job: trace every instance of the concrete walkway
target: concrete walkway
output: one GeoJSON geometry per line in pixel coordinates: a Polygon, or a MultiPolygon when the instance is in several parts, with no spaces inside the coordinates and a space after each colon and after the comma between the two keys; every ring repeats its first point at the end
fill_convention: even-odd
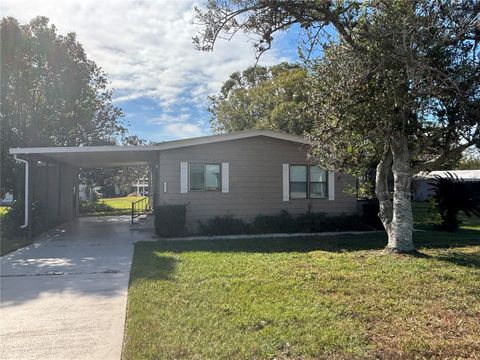
{"type": "Polygon", "coordinates": [[[129,231],[129,216],[111,217],[85,217],[67,223],[40,237],[31,245],[1,257],[0,270],[0,359],[120,359],[122,347],[129,277],[135,241],[151,240],[151,233],[129,231]]]}

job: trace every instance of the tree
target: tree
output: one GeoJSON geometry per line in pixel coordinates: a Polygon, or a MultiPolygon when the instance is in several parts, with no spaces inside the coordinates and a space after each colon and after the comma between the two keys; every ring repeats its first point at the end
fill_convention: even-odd
{"type": "Polygon", "coordinates": [[[54,25],[49,25],[48,18],[37,17],[28,24],[21,25],[13,18],[3,18],[0,25],[1,40],[1,83],[0,87],[1,155],[2,192],[21,190],[20,184],[16,184],[16,180],[21,179],[20,173],[21,169],[7,152],[12,147],[63,146],[98,145],[115,144],[122,136],[127,143],[129,138],[125,138],[126,130],[121,124],[122,112],[112,104],[112,91],[107,88],[108,82],[105,73],[92,61],[88,59],[81,45],[76,39],[75,34],[59,35],[54,25]]]}
{"type": "Polygon", "coordinates": [[[205,10],[197,9],[197,20],[204,26],[201,34],[193,39],[199,50],[212,50],[217,39],[243,31],[255,37],[257,50],[259,55],[270,48],[274,33],[288,29],[296,24],[308,32],[313,46],[321,44],[324,55],[312,65],[313,79],[310,87],[309,104],[310,114],[316,118],[310,137],[313,142],[311,153],[321,164],[331,168],[353,172],[373,161],[378,163],[376,175],[376,193],[380,203],[380,218],[388,234],[387,250],[394,252],[415,252],[412,238],[413,224],[410,196],[410,185],[413,172],[437,166],[459,155],[464,150],[473,145],[479,146],[480,93],[478,44],[480,40],[479,3],[473,0],[460,2],[399,0],[393,1],[293,1],[285,2],[261,0],[251,1],[220,1],[210,0],[205,10]],[[333,40],[322,37],[328,24],[335,29],[338,36],[333,40]],[[387,185],[387,177],[391,169],[394,175],[394,192],[390,194],[387,185]]]}
{"type": "Polygon", "coordinates": [[[460,160],[455,168],[455,169],[462,170],[480,170],[480,154],[479,150],[475,151],[472,149],[469,151],[465,151],[460,160]]]}
{"type": "Polygon", "coordinates": [[[241,72],[236,72],[230,75],[229,79],[224,83],[219,94],[209,97],[210,103],[209,110],[212,114],[211,123],[213,130],[218,133],[236,131],[254,128],[268,128],[298,134],[303,134],[311,129],[311,121],[305,117],[304,108],[307,100],[306,91],[307,70],[299,65],[283,63],[272,67],[252,66],[241,72]]]}

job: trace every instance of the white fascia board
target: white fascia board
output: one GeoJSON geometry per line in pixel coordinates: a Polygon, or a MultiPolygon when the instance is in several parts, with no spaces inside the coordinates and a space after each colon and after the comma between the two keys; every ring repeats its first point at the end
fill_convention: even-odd
{"type": "Polygon", "coordinates": [[[142,151],[157,150],[155,146],[81,146],[77,147],[46,147],[24,148],[10,148],[9,151],[10,154],[45,154],[68,153],[87,153],[110,152],[135,151],[142,151]]]}
{"type": "Polygon", "coordinates": [[[114,152],[131,151],[152,151],[165,150],[191,146],[208,144],[225,141],[235,140],[259,136],[263,136],[304,144],[310,144],[310,141],[300,136],[269,130],[257,129],[259,130],[249,130],[231,133],[216,135],[212,135],[201,137],[163,142],[156,145],[144,146],[90,146],[68,147],[46,147],[24,148],[9,148],[10,154],[44,154],[67,153],[114,152]]]}
{"type": "Polygon", "coordinates": [[[247,138],[259,136],[264,136],[289,141],[304,144],[310,144],[310,142],[302,137],[295,135],[278,132],[270,130],[249,130],[238,132],[200,137],[188,139],[171,141],[162,143],[156,145],[157,150],[164,150],[197,145],[201,145],[220,142],[247,138]]]}

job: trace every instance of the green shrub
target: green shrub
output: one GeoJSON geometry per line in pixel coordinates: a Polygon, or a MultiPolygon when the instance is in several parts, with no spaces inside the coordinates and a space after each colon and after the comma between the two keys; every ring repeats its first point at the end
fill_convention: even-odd
{"type": "Polygon", "coordinates": [[[155,208],[155,227],[157,235],[161,237],[170,237],[181,236],[185,234],[186,205],[162,205],[155,208]]]}
{"type": "Polygon", "coordinates": [[[245,222],[230,215],[215,217],[205,222],[199,222],[198,227],[198,232],[202,235],[212,236],[217,235],[252,234],[287,233],[306,233],[336,231],[362,231],[371,230],[372,228],[362,222],[358,216],[341,214],[337,216],[328,216],[324,213],[318,213],[308,212],[297,216],[293,216],[283,209],[279,215],[258,215],[251,224],[245,222]]]}
{"type": "Polygon", "coordinates": [[[213,236],[214,235],[229,235],[244,234],[248,234],[250,231],[248,224],[241,220],[237,219],[230,215],[223,216],[218,216],[211,219],[204,223],[199,220],[198,227],[198,232],[203,235],[213,236]]]}
{"type": "Polygon", "coordinates": [[[370,199],[363,204],[362,205],[362,214],[360,220],[367,225],[379,230],[383,230],[384,228],[382,223],[378,215],[380,210],[379,206],[379,202],[376,198],[374,199],[370,199]]]}
{"type": "Polygon", "coordinates": [[[307,213],[300,215],[295,218],[295,232],[305,233],[314,232],[343,231],[361,231],[370,230],[371,228],[365,224],[355,215],[348,215],[344,214],[333,216],[328,216],[324,213],[307,212],[307,213]]]}
{"type": "Polygon", "coordinates": [[[281,210],[280,215],[260,215],[255,218],[252,225],[254,233],[272,233],[272,231],[279,233],[287,233],[295,231],[294,226],[294,220],[290,214],[285,210],[281,210]]]}
{"type": "MultiPolygon", "coordinates": [[[[24,222],[24,202],[22,201],[16,200],[12,202],[9,210],[1,219],[1,236],[4,236],[9,239],[25,237],[28,233],[28,229],[21,229],[20,227],[24,222]]],[[[30,215],[32,216],[31,221],[32,221],[33,235],[38,234],[42,228],[41,213],[39,206],[37,202],[33,202],[31,211],[30,215]]]]}
{"type": "Polygon", "coordinates": [[[81,201],[79,205],[79,209],[81,214],[87,214],[103,212],[111,212],[116,210],[111,206],[103,202],[85,201],[81,201]]]}
{"type": "Polygon", "coordinates": [[[439,227],[441,230],[454,231],[458,229],[460,222],[457,216],[461,210],[468,218],[473,214],[480,217],[480,184],[466,181],[451,173],[447,172],[446,176],[442,176],[438,175],[434,177],[434,181],[429,183],[434,188],[434,199],[442,222],[439,227]]]}

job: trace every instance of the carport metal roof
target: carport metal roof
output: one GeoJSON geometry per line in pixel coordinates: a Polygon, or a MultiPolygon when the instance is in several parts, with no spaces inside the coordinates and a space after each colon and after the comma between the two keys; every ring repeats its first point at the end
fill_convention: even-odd
{"type": "Polygon", "coordinates": [[[158,151],[219,142],[239,139],[257,136],[263,136],[305,144],[309,144],[309,141],[299,136],[268,130],[247,130],[233,133],[200,137],[181,140],[170,141],[148,146],[90,146],[68,147],[48,147],[26,148],[10,148],[10,154],[31,157],[40,161],[61,161],[75,167],[85,168],[108,167],[115,167],[135,165],[148,165],[156,162],[158,151]]]}

